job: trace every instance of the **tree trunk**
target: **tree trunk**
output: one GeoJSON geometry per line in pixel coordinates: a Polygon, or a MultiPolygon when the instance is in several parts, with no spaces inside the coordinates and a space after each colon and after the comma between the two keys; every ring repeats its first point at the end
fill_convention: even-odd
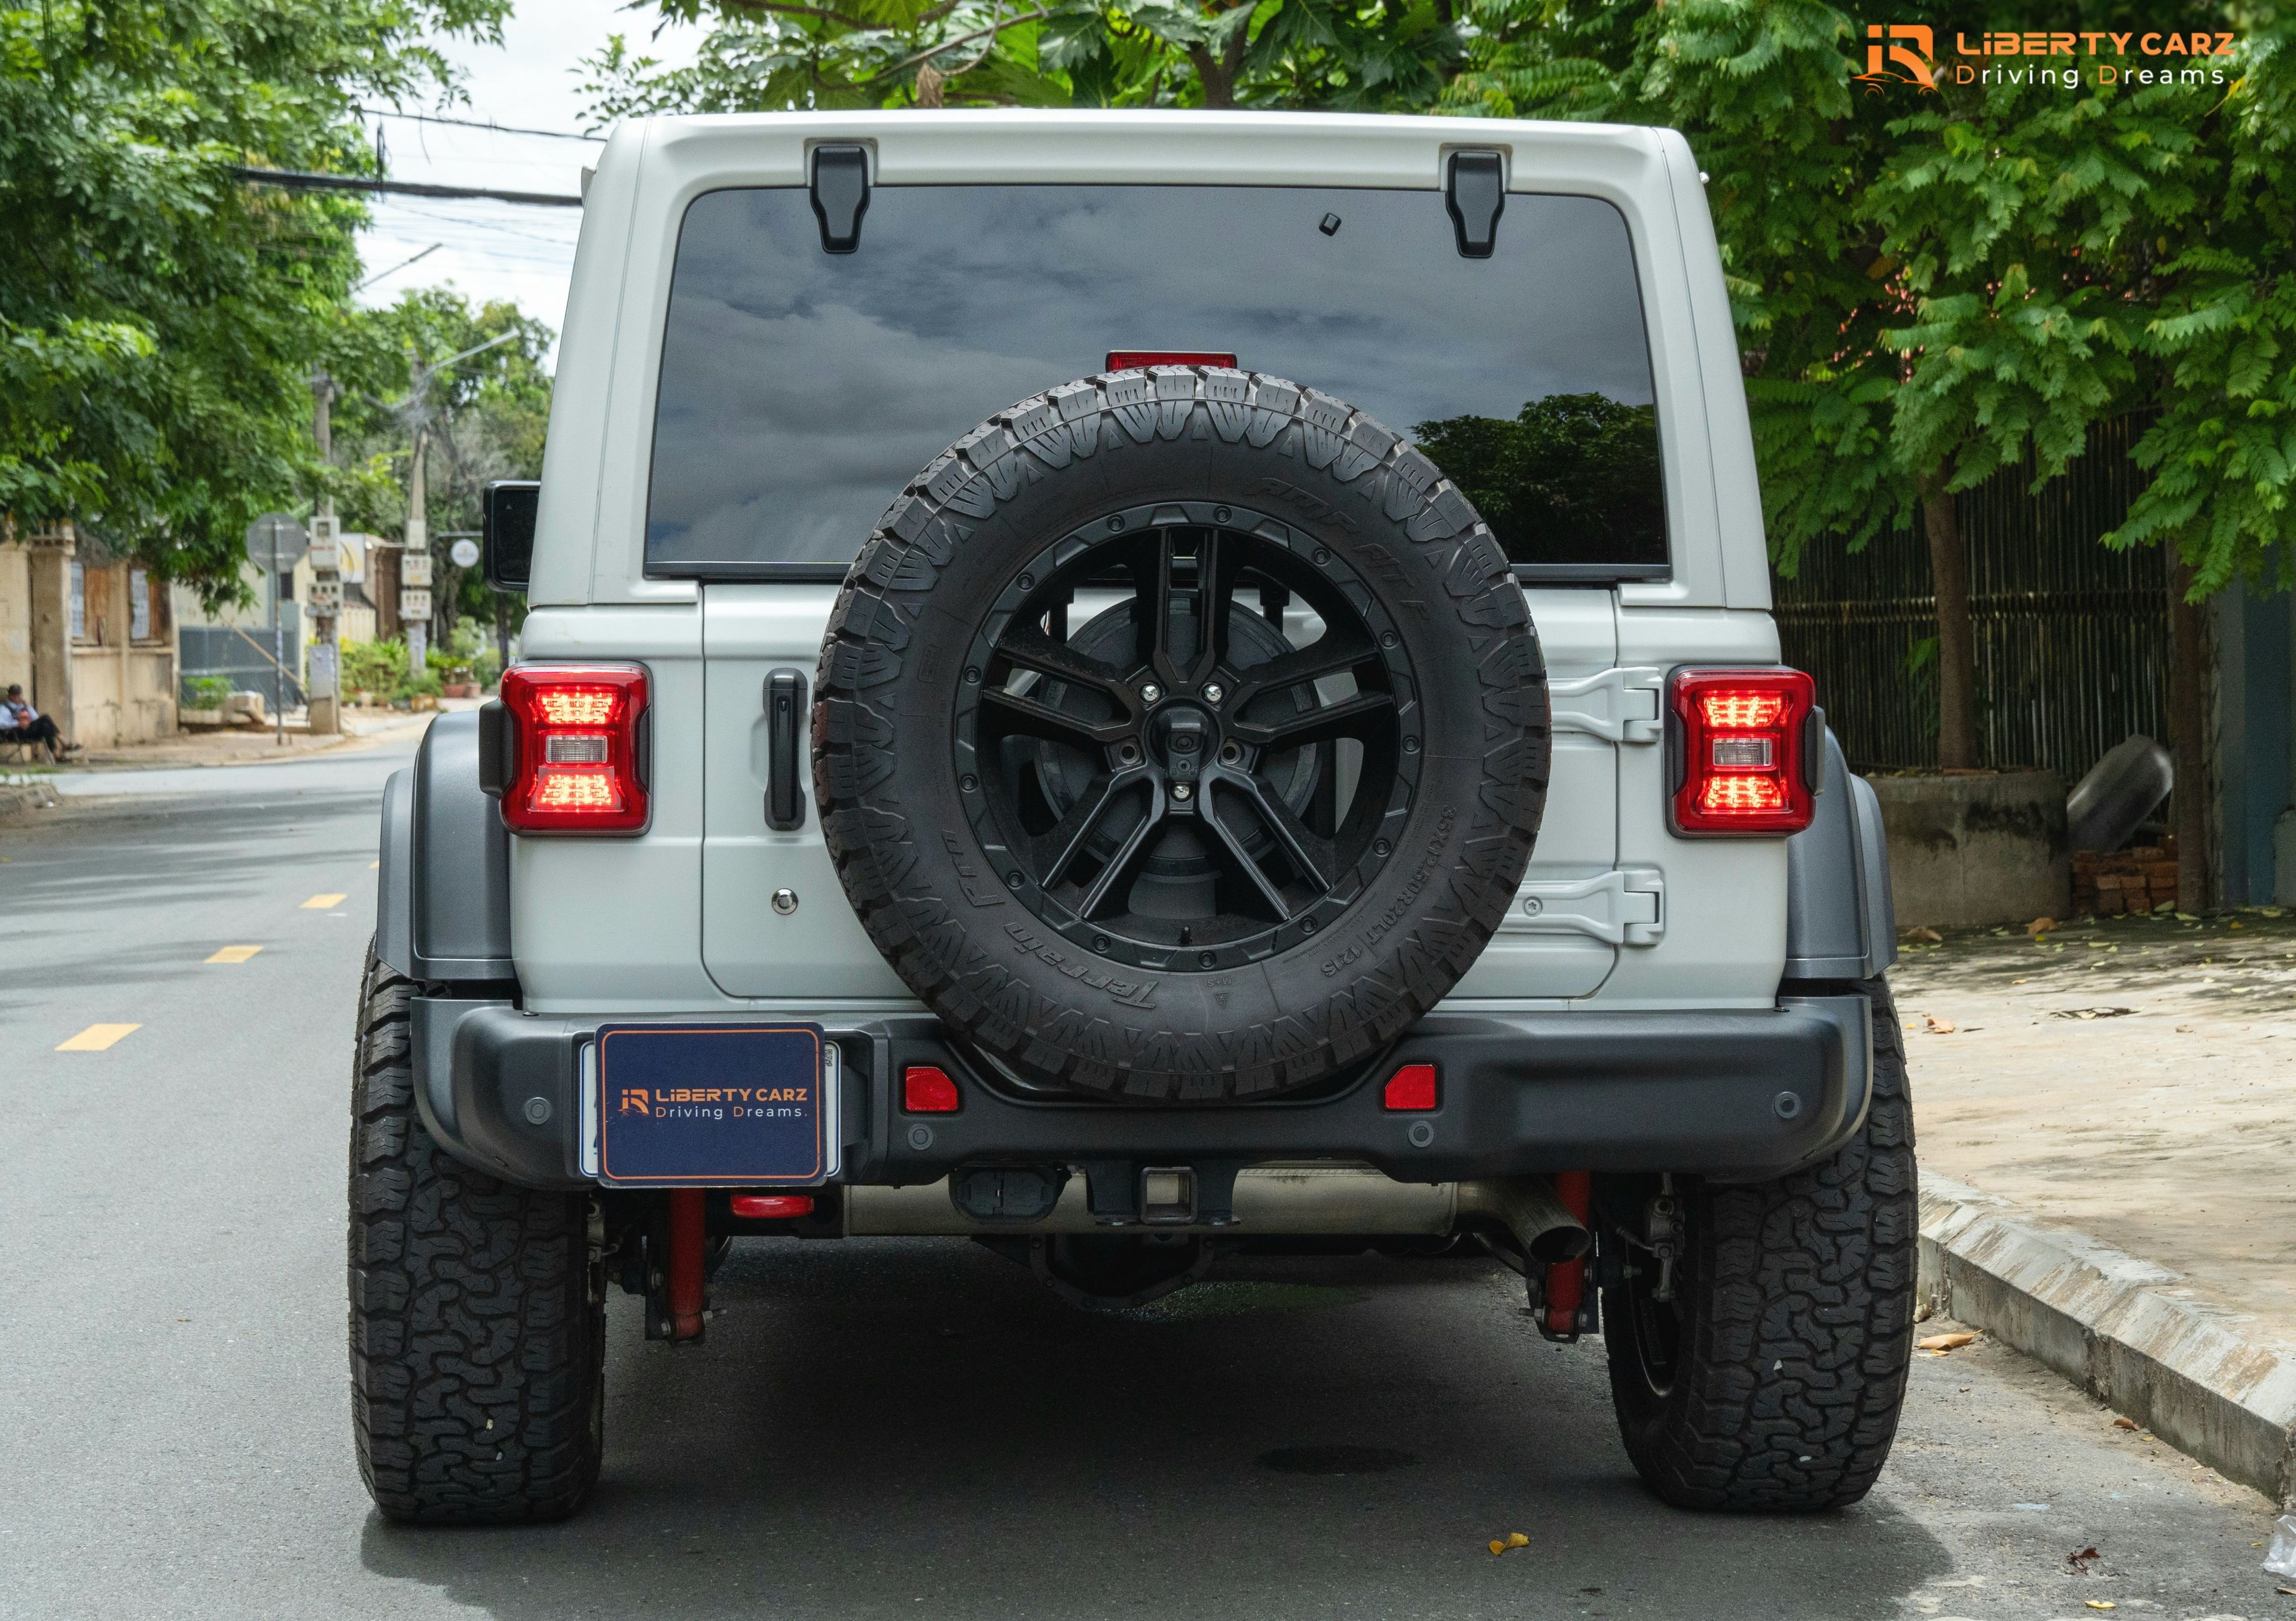
{"type": "Polygon", "coordinates": [[[2177,909],[2196,914],[2209,906],[2211,888],[2208,847],[2203,620],[2202,607],[2186,600],[2193,583],[2193,571],[2174,544],[2164,544],[2170,635],[2169,726],[2175,778],[2172,798],[2172,817],[2177,847],[2177,909]]]}
{"type": "Polygon", "coordinates": [[[1203,93],[1203,104],[1206,109],[1233,110],[1234,106],[1232,74],[1225,70],[1223,65],[1210,51],[1201,47],[1189,49],[1188,55],[1197,72],[1203,93]]]}
{"type": "Polygon", "coordinates": [[[1921,507],[1929,545],[1939,634],[1937,676],[1939,704],[1939,764],[1942,769],[1972,769],[1979,765],[1974,684],[1974,649],[1970,617],[1967,563],[1952,495],[1944,489],[1942,479],[1932,478],[1921,483],[1921,507]]]}
{"type": "Polygon", "coordinates": [[[1190,48],[1188,54],[1202,85],[1205,109],[1232,110],[1235,107],[1234,83],[1249,43],[1249,24],[1236,29],[1219,57],[1215,58],[1209,50],[1200,46],[1190,48]]]}

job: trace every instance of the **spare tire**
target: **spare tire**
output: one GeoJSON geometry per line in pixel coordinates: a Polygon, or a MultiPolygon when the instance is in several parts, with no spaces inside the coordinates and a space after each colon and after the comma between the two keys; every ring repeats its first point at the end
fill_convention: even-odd
{"type": "Polygon", "coordinates": [[[816,779],[827,845],[851,903],[888,962],[959,1040],[1026,1082],[1140,1100],[1200,1101],[1268,1096],[1313,1085],[1378,1052],[1445,995],[1478,956],[1514,896],[1532,850],[1549,772],[1549,715],[1544,667],[1523,594],[1487,525],[1425,457],[1350,405],[1281,379],[1226,368],[1168,366],[1099,374],[1020,403],[964,437],[904,490],[860,552],[831,615],[814,708],[816,779]]]}

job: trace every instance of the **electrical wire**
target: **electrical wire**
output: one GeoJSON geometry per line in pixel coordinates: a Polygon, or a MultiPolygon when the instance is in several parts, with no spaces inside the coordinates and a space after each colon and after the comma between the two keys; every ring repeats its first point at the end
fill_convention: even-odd
{"type": "Polygon", "coordinates": [[[356,110],[364,115],[378,118],[394,118],[428,123],[455,126],[509,134],[602,143],[606,137],[529,127],[504,126],[489,121],[375,109],[359,105],[356,110]]]}

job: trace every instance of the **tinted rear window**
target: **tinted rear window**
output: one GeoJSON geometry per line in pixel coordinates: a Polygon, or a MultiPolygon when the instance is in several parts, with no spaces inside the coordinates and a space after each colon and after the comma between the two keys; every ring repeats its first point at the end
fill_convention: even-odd
{"type": "Polygon", "coordinates": [[[680,233],[661,369],[646,537],[650,574],[747,577],[843,569],[906,481],[958,437],[1004,405],[1100,369],[1112,350],[1212,351],[1349,400],[1413,439],[1474,499],[1515,561],[1539,575],[1652,577],[1666,565],[1658,441],[1648,350],[1628,233],[1615,208],[1586,197],[1510,195],[1490,259],[1461,258],[1440,193],[1383,189],[1037,186],[877,187],[855,254],[824,254],[807,192],[795,188],[721,190],[691,204],[680,233]]]}

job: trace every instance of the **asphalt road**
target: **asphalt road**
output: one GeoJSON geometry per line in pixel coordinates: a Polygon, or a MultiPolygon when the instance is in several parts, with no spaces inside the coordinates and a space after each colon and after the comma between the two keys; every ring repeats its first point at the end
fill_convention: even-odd
{"type": "Polygon", "coordinates": [[[2049,1617],[2095,1615],[2089,1600],[2166,1617],[2296,1616],[2259,1567],[2269,1505],[2135,1435],[2030,1363],[1988,1346],[1920,1362],[1897,1456],[1866,1504],[1824,1519],[1716,1519],[1668,1511],[1641,1492],[1614,1440],[1598,1345],[1548,1348],[1518,1313],[1512,1278],[1484,1263],[1360,1260],[1242,1264],[1160,1309],[1119,1317],[1075,1313],[1003,1260],[956,1240],[744,1245],[718,1276],[710,1343],[698,1350],[648,1349],[628,1299],[612,1304],[607,1461],[595,1504],[572,1525],[511,1533],[409,1532],[373,1515],[351,1461],[343,1335],[343,1184],[351,998],[372,920],[374,808],[403,748],[272,765],[75,779],[69,806],[0,833],[0,1615],[35,1617],[2049,1617]],[[97,1051],[57,1050],[95,1025],[135,1026],[97,1051]],[[1485,1543],[1519,1529],[1529,1547],[1494,1559],[1485,1543]]]}

